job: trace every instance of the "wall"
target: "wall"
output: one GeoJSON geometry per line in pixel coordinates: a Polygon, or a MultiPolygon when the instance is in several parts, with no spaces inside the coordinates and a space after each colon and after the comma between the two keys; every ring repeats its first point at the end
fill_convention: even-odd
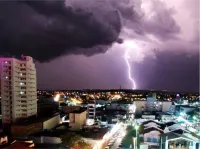
{"type": "Polygon", "coordinates": [[[192,107],[180,107],[180,111],[187,114],[189,112],[195,111],[196,109],[192,107]]]}
{"type": "Polygon", "coordinates": [[[155,115],[142,115],[142,118],[145,119],[155,119],[155,115]]]}
{"type": "Polygon", "coordinates": [[[163,102],[162,112],[163,110],[163,112],[167,112],[170,111],[171,105],[172,107],[172,102],[163,102]]]}
{"type": "Polygon", "coordinates": [[[161,121],[164,122],[175,120],[175,117],[172,115],[162,115],[161,117],[161,121]]]}
{"type": "Polygon", "coordinates": [[[128,108],[128,104],[123,104],[113,103],[109,104],[111,105],[106,105],[106,108],[112,110],[126,110],[124,111],[130,110],[128,108]]]}
{"type": "Polygon", "coordinates": [[[86,116],[87,112],[85,111],[81,113],[70,113],[69,119],[70,117],[70,122],[69,126],[70,126],[72,130],[78,130],[82,129],[86,122],[86,116]]]}
{"type": "Polygon", "coordinates": [[[46,128],[47,130],[51,129],[60,124],[60,115],[57,115],[43,122],[43,127],[44,131],[46,128]]]}
{"type": "Polygon", "coordinates": [[[140,149],[148,149],[148,144],[140,144],[140,149]]]}
{"type": "Polygon", "coordinates": [[[137,115],[141,115],[142,113],[142,107],[146,107],[145,106],[146,101],[135,101],[136,107],[136,113],[137,115]]]}

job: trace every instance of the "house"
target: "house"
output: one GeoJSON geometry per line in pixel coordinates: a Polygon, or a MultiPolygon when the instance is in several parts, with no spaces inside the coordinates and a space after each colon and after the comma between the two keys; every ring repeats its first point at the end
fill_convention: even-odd
{"type": "Polygon", "coordinates": [[[200,139],[196,136],[195,136],[190,133],[186,133],[180,134],[173,132],[167,132],[169,133],[165,133],[161,135],[160,144],[160,148],[165,149],[175,148],[179,148],[181,147],[183,149],[199,149],[200,147],[200,139]]]}
{"type": "Polygon", "coordinates": [[[140,135],[138,136],[140,136],[140,140],[149,145],[152,145],[159,146],[160,139],[160,135],[164,133],[164,126],[163,124],[152,120],[147,120],[149,121],[144,121],[141,125],[140,135]]]}

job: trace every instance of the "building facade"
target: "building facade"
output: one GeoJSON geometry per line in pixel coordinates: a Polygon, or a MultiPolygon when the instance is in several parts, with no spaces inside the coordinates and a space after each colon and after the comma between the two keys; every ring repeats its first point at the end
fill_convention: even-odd
{"type": "Polygon", "coordinates": [[[79,130],[83,128],[86,123],[86,121],[87,111],[83,110],[80,110],[72,112],[69,114],[69,121],[70,121],[69,125],[72,131],[73,130],[79,130]]]}
{"type": "Polygon", "coordinates": [[[96,101],[94,100],[89,100],[87,108],[87,115],[88,113],[87,118],[87,125],[91,125],[94,124],[96,115],[96,101]]]}
{"type": "Polygon", "coordinates": [[[32,58],[28,56],[22,56],[22,58],[21,59],[11,58],[0,58],[0,62],[1,90],[1,103],[2,119],[2,123],[6,124],[13,123],[18,119],[23,118],[29,117],[30,116],[37,115],[37,94],[36,89],[37,91],[36,84],[36,70],[35,65],[32,58]]]}

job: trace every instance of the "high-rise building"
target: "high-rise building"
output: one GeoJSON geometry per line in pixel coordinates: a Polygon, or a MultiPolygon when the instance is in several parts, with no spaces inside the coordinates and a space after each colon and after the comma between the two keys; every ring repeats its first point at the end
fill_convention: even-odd
{"type": "Polygon", "coordinates": [[[0,69],[1,97],[1,103],[2,119],[2,123],[6,124],[7,123],[13,123],[17,120],[21,118],[26,118],[30,116],[37,115],[37,107],[36,76],[36,72],[35,65],[32,58],[28,56],[22,56],[22,58],[21,59],[11,58],[0,58],[0,69]]]}

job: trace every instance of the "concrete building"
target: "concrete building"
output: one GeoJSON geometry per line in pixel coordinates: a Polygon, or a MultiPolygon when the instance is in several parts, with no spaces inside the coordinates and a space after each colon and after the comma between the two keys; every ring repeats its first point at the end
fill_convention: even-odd
{"type": "Polygon", "coordinates": [[[108,110],[123,110],[128,112],[129,110],[129,105],[131,104],[121,103],[109,103],[111,104],[107,104],[106,107],[108,110]]]}
{"type": "Polygon", "coordinates": [[[165,133],[161,135],[160,144],[160,148],[165,149],[171,149],[169,148],[178,149],[178,148],[185,149],[199,149],[200,147],[200,143],[198,142],[200,142],[199,138],[196,138],[198,137],[192,135],[192,134],[187,133],[179,134],[172,132],[167,132],[169,133],[165,133]]]}
{"type": "Polygon", "coordinates": [[[22,56],[22,59],[10,58],[0,58],[0,71],[1,81],[0,79],[1,85],[1,103],[2,119],[2,123],[6,124],[7,123],[11,123],[15,122],[18,118],[25,118],[33,115],[37,115],[37,108],[36,77],[36,72],[35,65],[32,58],[28,56],[22,56]]]}
{"type": "Polygon", "coordinates": [[[159,144],[160,138],[159,136],[165,132],[163,130],[164,126],[163,124],[156,121],[150,120],[146,120],[148,121],[145,121],[140,125],[141,127],[140,133],[141,132],[139,136],[140,136],[140,139],[142,142],[147,144],[150,145],[158,146],[159,144]]]}
{"type": "Polygon", "coordinates": [[[147,97],[147,100],[145,104],[144,111],[150,111],[148,112],[155,111],[162,111],[162,102],[159,102],[155,99],[157,98],[147,97]]]}
{"type": "Polygon", "coordinates": [[[169,112],[173,113],[175,109],[175,106],[171,103],[173,102],[169,102],[163,101],[162,104],[162,112],[169,112]]]}
{"type": "Polygon", "coordinates": [[[146,101],[135,101],[136,109],[136,115],[142,115],[143,112],[167,112],[174,113],[175,108],[173,104],[172,106],[172,102],[159,101],[158,102],[156,98],[149,97],[148,96],[146,101]]]}
{"type": "Polygon", "coordinates": [[[89,100],[87,108],[87,113],[88,113],[87,117],[87,121],[88,125],[90,125],[94,124],[96,115],[96,101],[94,100],[89,100]]]}
{"type": "Polygon", "coordinates": [[[69,114],[69,121],[70,121],[69,125],[71,128],[71,130],[79,130],[83,128],[86,123],[87,111],[85,110],[76,110],[78,111],[74,111],[69,114]]]}

